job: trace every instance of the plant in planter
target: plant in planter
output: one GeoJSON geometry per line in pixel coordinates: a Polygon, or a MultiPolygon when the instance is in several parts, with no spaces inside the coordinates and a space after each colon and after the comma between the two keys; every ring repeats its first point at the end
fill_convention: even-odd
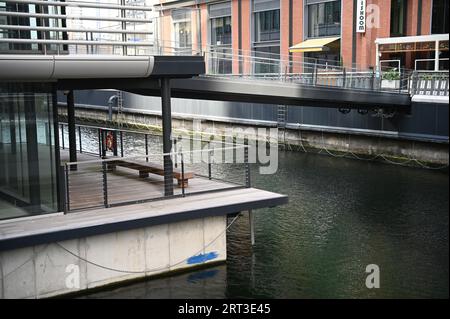
{"type": "Polygon", "coordinates": [[[394,68],[382,73],[382,88],[397,89],[399,88],[400,84],[400,72],[396,69],[398,68],[394,68]]]}

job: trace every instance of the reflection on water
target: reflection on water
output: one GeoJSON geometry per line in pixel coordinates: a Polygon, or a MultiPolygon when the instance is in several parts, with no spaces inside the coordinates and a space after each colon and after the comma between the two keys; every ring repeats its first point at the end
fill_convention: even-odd
{"type": "Polygon", "coordinates": [[[308,154],[280,152],[279,169],[276,175],[264,176],[258,174],[257,166],[253,167],[252,178],[255,187],[290,195],[290,204],[281,207],[258,210],[255,215],[256,247],[251,248],[247,215],[243,215],[230,229],[228,236],[228,259],[226,265],[160,279],[151,280],[87,296],[91,298],[220,298],[224,297],[301,298],[359,298],[374,297],[385,298],[448,297],[449,268],[448,239],[449,187],[448,172],[438,172],[308,154]],[[365,269],[368,264],[377,264],[381,271],[381,289],[368,290],[365,285],[365,269]]]}

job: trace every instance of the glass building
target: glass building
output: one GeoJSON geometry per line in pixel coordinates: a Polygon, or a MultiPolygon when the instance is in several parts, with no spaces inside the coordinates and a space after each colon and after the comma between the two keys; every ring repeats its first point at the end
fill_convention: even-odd
{"type": "Polygon", "coordinates": [[[52,88],[52,83],[2,83],[0,85],[0,219],[28,216],[54,212],[58,211],[57,186],[57,175],[56,168],[59,161],[56,151],[55,122],[52,88]]]}

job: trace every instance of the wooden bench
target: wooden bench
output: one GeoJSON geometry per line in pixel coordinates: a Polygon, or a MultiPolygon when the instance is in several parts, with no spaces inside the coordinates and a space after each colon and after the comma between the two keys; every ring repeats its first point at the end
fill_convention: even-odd
{"type": "MultiPolygon", "coordinates": [[[[108,169],[115,170],[117,166],[123,167],[139,171],[139,177],[144,178],[148,177],[150,173],[159,175],[164,176],[164,167],[161,165],[145,162],[141,162],[119,159],[121,160],[116,160],[107,162],[108,169]]],[[[178,182],[178,187],[188,187],[188,181],[194,177],[194,172],[184,172],[184,180],[180,169],[173,168],[173,176],[178,182]]]]}

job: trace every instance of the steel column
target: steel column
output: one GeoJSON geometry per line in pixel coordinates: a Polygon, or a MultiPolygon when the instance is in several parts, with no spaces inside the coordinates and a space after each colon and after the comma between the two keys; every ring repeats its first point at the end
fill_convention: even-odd
{"type": "MultiPolygon", "coordinates": [[[[171,99],[170,78],[161,78],[160,82],[161,84],[161,92],[162,114],[163,145],[163,153],[167,154],[171,152],[172,148],[171,133],[172,120],[171,115],[171,99]]],[[[169,196],[173,195],[173,171],[172,160],[170,155],[164,155],[164,182],[165,196],[169,196]]]]}
{"type": "MultiPolygon", "coordinates": [[[[75,115],[75,111],[73,90],[69,90],[67,94],[67,103],[68,125],[69,147],[70,162],[77,162],[76,139],[75,115]]],[[[71,165],[70,168],[72,170],[77,170],[77,166],[75,165],[71,165]]]]}

